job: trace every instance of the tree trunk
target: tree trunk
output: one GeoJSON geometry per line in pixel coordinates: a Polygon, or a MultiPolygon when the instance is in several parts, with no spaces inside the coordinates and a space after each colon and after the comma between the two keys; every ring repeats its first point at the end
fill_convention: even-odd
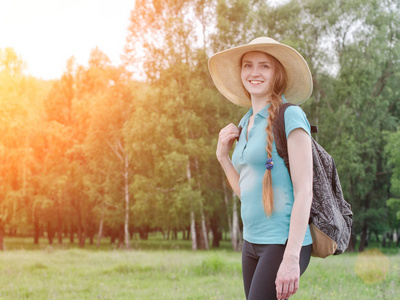
{"type": "Polygon", "coordinates": [[[355,251],[356,237],[354,233],[353,228],[351,231],[350,242],[349,240],[349,245],[346,251],[349,252],[353,252],[355,251]]]}
{"type": "Polygon", "coordinates": [[[198,250],[197,249],[197,238],[196,233],[195,218],[193,208],[193,206],[191,206],[191,210],[190,214],[191,220],[191,226],[190,224],[191,231],[192,249],[194,251],[198,250]]]}
{"type": "Polygon", "coordinates": [[[103,226],[104,212],[102,212],[101,217],[100,223],[99,226],[98,234],[97,238],[97,242],[96,246],[98,249],[100,245],[100,241],[102,237],[103,233],[103,226]]]}
{"type": "Polygon", "coordinates": [[[53,244],[54,234],[55,236],[53,228],[50,223],[49,221],[47,224],[47,232],[49,244],[51,245],[53,244]]]}
{"type": "Polygon", "coordinates": [[[58,242],[61,246],[62,244],[62,209],[61,204],[58,200],[57,202],[57,228],[58,242]]]}
{"type": "Polygon", "coordinates": [[[217,214],[213,214],[215,215],[211,218],[211,222],[210,226],[212,233],[213,237],[212,242],[212,248],[217,248],[220,246],[220,242],[222,238],[222,236],[219,224],[219,219],[217,214]]]}
{"type": "Polygon", "coordinates": [[[228,224],[231,242],[234,251],[237,251],[237,227],[235,226],[236,222],[237,214],[234,213],[238,210],[236,210],[234,198],[232,198],[233,205],[232,216],[232,218],[229,209],[229,192],[226,183],[225,177],[222,173],[222,180],[224,195],[224,199],[227,210],[228,224]],[[232,219],[233,216],[233,221],[232,219]]]}
{"type": "Polygon", "coordinates": [[[239,224],[239,220],[237,208],[237,198],[234,192],[230,192],[226,184],[225,176],[223,175],[222,181],[224,194],[224,199],[226,207],[227,207],[228,223],[229,230],[232,247],[234,251],[240,251],[242,247],[242,244],[239,224]],[[232,218],[229,210],[229,199],[232,199],[232,218]]]}
{"type": "Polygon", "coordinates": [[[208,232],[207,229],[206,224],[205,217],[203,209],[203,206],[201,206],[201,226],[202,232],[204,243],[204,249],[209,250],[208,232]]]}
{"type": "Polygon", "coordinates": [[[203,250],[207,249],[205,247],[205,242],[204,237],[202,233],[202,227],[201,222],[196,221],[195,224],[196,233],[200,233],[196,235],[196,241],[197,249],[203,250]]]}
{"type": "Polygon", "coordinates": [[[232,240],[233,235],[232,220],[231,215],[229,209],[229,193],[226,184],[225,177],[223,175],[222,182],[224,194],[224,200],[226,208],[227,213],[228,225],[230,236],[232,240]]]}
{"type": "MultiPolygon", "coordinates": [[[[188,199],[190,200],[190,205],[191,209],[190,214],[190,224],[191,232],[192,246],[192,250],[195,251],[197,250],[197,240],[195,222],[195,217],[193,205],[193,201],[192,199],[188,199]]],[[[190,182],[191,176],[190,161],[188,161],[187,166],[187,178],[188,182],[190,182]]]]}
{"type": "Polygon", "coordinates": [[[184,240],[189,240],[191,235],[190,233],[191,231],[191,224],[187,226],[186,230],[184,230],[184,235],[183,233],[184,237],[184,240]],[[186,235],[185,233],[186,231],[186,235]]]}
{"type": "Polygon", "coordinates": [[[124,175],[125,195],[125,215],[124,232],[125,248],[128,249],[130,248],[129,239],[130,235],[129,234],[129,204],[130,200],[129,195],[129,183],[128,179],[129,171],[129,164],[128,157],[126,153],[124,153],[125,164],[124,175]]]}
{"type": "Polygon", "coordinates": [[[383,233],[382,238],[382,247],[385,248],[386,246],[386,233],[387,232],[383,233]]]}
{"type": "Polygon", "coordinates": [[[122,249],[124,244],[124,231],[120,231],[119,237],[118,240],[118,249],[122,249]]]}
{"type": "MultiPolygon", "coordinates": [[[[207,226],[203,207],[204,207],[203,202],[200,202],[200,212],[201,222],[201,226],[202,240],[203,238],[202,245],[202,249],[204,249],[208,250],[209,248],[209,242],[207,226]]],[[[195,165],[195,169],[198,173],[200,169],[198,158],[196,157],[194,160],[195,165]]],[[[201,191],[201,184],[200,180],[197,180],[197,185],[198,191],[201,191]]]]}
{"type": "Polygon", "coordinates": [[[70,233],[70,243],[73,244],[74,242],[74,237],[75,229],[73,224],[71,220],[70,233]]]}
{"type": "Polygon", "coordinates": [[[35,207],[34,216],[33,214],[34,222],[34,244],[38,245],[39,243],[40,232],[39,221],[38,212],[36,208],[35,207]]]}
{"type": "Polygon", "coordinates": [[[4,239],[4,231],[5,233],[4,226],[4,222],[2,221],[0,221],[0,251],[4,251],[5,250],[4,239]]]}
{"type": "Polygon", "coordinates": [[[361,239],[358,251],[361,252],[363,252],[364,251],[366,246],[367,246],[367,241],[368,227],[365,221],[363,226],[361,235],[361,239]]]}
{"type": "Polygon", "coordinates": [[[111,235],[110,244],[114,244],[116,240],[116,236],[117,237],[115,233],[113,232],[111,235]]]}
{"type": "Polygon", "coordinates": [[[124,179],[124,183],[125,205],[125,209],[124,228],[124,232],[123,230],[124,236],[125,248],[128,249],[130,248],[129,239],[130,235],[129,234],[129,200],[130,202],[129,193],[129,163],[128,156],[120,140],[118,140],[114,143],[107,142],[112,151],[114,152],[124,166],[124,170],[122,174],[124,179]]]}
{"type": "Polygon", "coordinates": [[[83,225],[82,215],[81,213],[79,201],[77,203],[77,230],[79,247],[82,248],[84,248],[85,244],[85,237],[86,239],[85,232],[83,225]]]}
{"type": "Polygon", "coordinates": [[[233,192],[232,195],[232,199],[233,203],[232,212],[233,217],[232,220],[232,234],[231,239],[234,251],[241,251],[242,245],[242,240],[241,233],[239,225],[239,219],[238,214],[237,201],[238,201],[236,196],[233,192]]]}
{"type": "Polygon", "coordinates": [[[149,228],[146,226],[144,226],[139,228],[139,236],[141,240],[148,240],[148,238],[149,228]]]}
{"type": "Polygon", "coordinates": [[[82,227],[83,226],[78,226],[78,243],[80,248],[84,248],[85,246],[85,238],[86,238],[84,230],[82,227]]]}

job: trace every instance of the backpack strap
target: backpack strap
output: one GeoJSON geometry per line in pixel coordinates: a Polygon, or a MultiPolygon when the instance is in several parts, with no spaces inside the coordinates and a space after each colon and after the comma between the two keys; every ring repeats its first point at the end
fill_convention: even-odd
{"type": "Polygon", "coordinates": [[[311,125],[311,133],[318,133],[318,126],[316,125],[311,125]]]}
{"type": "Polygon", "coordinates": [[[277,116],[273,123],[273,133],[278,155],[283,159],[288,170],[290,176],[290,170],[288,154],[287,143],[285,128],[284,113],[287,107],[295,105],[296,104],[286,103],[285,103],[280,105],[277,116]]]}

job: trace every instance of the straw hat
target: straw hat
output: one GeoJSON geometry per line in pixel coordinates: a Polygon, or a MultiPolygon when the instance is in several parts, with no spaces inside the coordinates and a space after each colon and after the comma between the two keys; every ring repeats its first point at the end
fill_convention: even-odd
{"type": "Polygon", "coordinates": [[[251,107],[251,101],[249,96],[242,83],[240,73],[240,60],[245,53],[253,51],[259,51],[267,53],[279,60],[286,70],[288,77],[288,83],[284,93],[285,98],[291,103],[300,104],[306,101],[311,95],[313,87],[311,72],[305,59],[294,49],[284,44],[282,44],[269,37],[259,37],[250,42],[249,44],[222,51],[215,54],[210,58],[208,64],[210,73],[214,83],[220,92],[229,100],[235,104],[246,107],[251,107]]]}

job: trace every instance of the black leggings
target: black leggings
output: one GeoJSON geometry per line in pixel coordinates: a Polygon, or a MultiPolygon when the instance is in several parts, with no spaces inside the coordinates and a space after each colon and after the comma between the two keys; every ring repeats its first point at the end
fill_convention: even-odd
{"type": "MultiPolygon", "coordinates": [[[[280,266],[286,246],[287,245],[270,244],[272,245],[262,244],[254,244],[244,240],[242,251],[242,269],[245,293],[248,300],[269,300],[276,299],[276,289],[275,282],[278,270],[280,266]]],[[[303,274],[309,264],[311,253],[311,245],[302,247],[300,257],[300,274],[303,274]]]]}

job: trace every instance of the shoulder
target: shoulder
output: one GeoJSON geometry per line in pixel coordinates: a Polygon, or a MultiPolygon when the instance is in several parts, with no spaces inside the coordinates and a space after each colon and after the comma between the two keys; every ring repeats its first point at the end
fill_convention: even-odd
{"type": "Polygon", "coordinates": [[[289,106],[285,111],[284,115],[286,136],[288,137],[290,132],[294,130],[294,129],[301,128],[305,130],[309,135],[310,133],[310,125],[308,121],[307,117],[305,113],[299,106],[295,105],[293,106],[289,106]]]}
{"type": "Polygon", "coordinates": [[[304,111],[297,105],[292,105],[287,107],[284,114],[285,118],[285,119],[296,118],[306,118],[306,115],[304,111]]]}
{"type": "Polygon", "coordinates": [[[250,109],[242,118],[239,123],[239,126],[243,126],[247,119],[251,116],[252,112],[252,109],[250,109]]]}

